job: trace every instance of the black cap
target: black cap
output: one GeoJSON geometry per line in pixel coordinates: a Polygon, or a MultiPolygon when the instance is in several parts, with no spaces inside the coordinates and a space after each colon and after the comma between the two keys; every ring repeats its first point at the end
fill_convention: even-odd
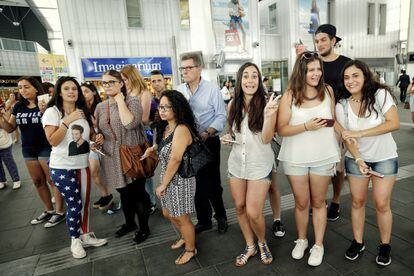
{"type": "Polygon", "coordinates": [[[336,43],[337,43],[342,40],[342,39],[336,36],[336,27],[330,24],[324,24],[319,26],[315,33],[315,35],[319,33],[325,33],[329,35],[334,36],[336,39],[336,43]]]}

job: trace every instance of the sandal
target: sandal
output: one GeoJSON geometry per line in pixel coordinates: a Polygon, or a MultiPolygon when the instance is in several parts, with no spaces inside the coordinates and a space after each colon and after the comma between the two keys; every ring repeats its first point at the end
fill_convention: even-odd
{"type": "Polygon", "coordinates": [[[193,258],[197,255],[197,250],[196,248],[193,250],[184,249],[184,250],[180,255],[175,261],[175,264],[178,265],[182,265],[187,263],[193,258]],[[181,261],[185,255],[187,253],[192,253],[191,257],[186,260],[183,262],[181,262],[181,261]]]}
{"type": "Polygon", "coordinates": [[[245,249],[244,250],[240,255],[236,257],[236,260],[235,265],[239,267],[246,265],[250,257],[255,256],[257,253],[258,252],[257,247],[254,243],[253,245],[246,245],[245,249]]]}
{"type": "Polygon", "coordinates": [[[174,249],[178,249],[184,246],[185,244],[185,242],[183,238],[181,237],[175,241],[174,242],[171,246],[171,249],[176,250],[174,249]]]}
{"type": "Polygon", "coordinates": [[[267,265],[273,262],[273,257],[269,249],[267,244],[265,243],[267,242],[263,243],[258,242],[259,248],[261,253],[260,255],[262,263],[267,265]]]}

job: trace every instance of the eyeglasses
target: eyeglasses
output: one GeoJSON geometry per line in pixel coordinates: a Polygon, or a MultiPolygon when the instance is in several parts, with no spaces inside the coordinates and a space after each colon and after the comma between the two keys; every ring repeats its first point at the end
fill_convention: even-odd
{"type": "Polygon", "coordinates": [[[164,112],[168,111],[172,109],[172,106],[170,105],[164,105],[166,106],[159,105],[158,108],[158,110],[164,112]]]}
{"type": "Polygon", "coordinates": [[[316,52],[304,52],[301,57],[302,60],[303,58],[307,60],[308,60],[314,57],[314,58],[318,58],[319,56],[320,55],[316,52]]]}
{"type": "Polygon", "coordinates": [[[106,86],[111,87],[115,85],[116,83],[120,83],[120,81],[116,81],[112,80],[107,82],[105,81],[100,82],[102,83],[102,86],[106,86]]]}
{"type": "Polygon", "coordinates": [[[187,66],[185,67],[179,67],[179,69],[182,73],[182,71],[187,71],[197,67],[200,67],[198,66],[187,66]]]}

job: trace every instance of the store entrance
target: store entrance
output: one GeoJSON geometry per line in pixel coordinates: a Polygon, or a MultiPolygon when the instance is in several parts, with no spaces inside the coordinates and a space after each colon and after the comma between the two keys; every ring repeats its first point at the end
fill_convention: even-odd
{"type": "Polygon", "coordinates": [[[266,77],[269,79],[269,83],[268,92],[274,92],[281,94],[286,89],[288,81],[288,63],[286,59],[281,61],[262,61],[262,78],[266,77]]]}

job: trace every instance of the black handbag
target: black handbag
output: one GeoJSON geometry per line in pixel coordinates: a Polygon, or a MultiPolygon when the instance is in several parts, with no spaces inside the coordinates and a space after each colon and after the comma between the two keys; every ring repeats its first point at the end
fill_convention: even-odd
{"type": "Polygon", "coordinates": [[[208,163],[212,161],[211,154],[204,142],[200,140],[200,138],[192,132],[193,131],[189,128],[193,139],[193,143],[187,147],[186,151],[184,152],[182,160],[180,166],[178,170],[178,174],[183,178],[189,178],[195,176],[200,169],[204,167],[208,163]]]}

